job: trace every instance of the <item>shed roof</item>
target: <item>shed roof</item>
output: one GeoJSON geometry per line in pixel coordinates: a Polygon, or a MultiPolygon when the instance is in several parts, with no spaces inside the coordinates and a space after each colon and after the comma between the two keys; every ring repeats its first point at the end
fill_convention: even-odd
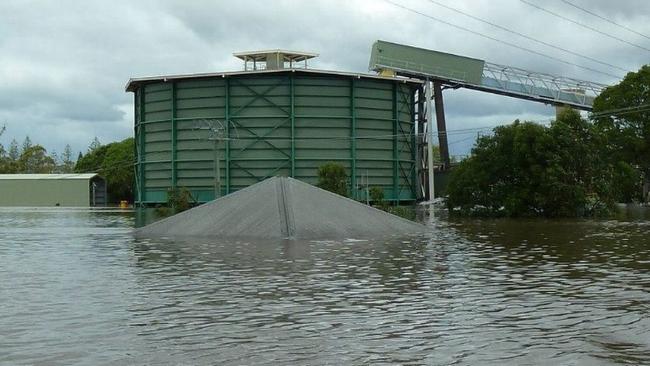
{"type": "Polygon", "coordinates": [[[390,77],[371,74],[311,69],[275,69],[273,70],[257,70],[205,73],[183,74],[173,75],[132,78],[126,83],[125,91],[130,92],[134,92],[139,85],[150,82],[155,82],[160,81],[164,82],[176,80],[197,79],[219,77],[223,77],[241,75],[268,74],[279,73],[290,73],[288,72],[325,75],[333,75],[360,78],[398,81],[406,83],[419,84],[424,83],[418,79],[403,77],[390,77]]]}
{"type": "Polygon", "coordinates": [[[0,174],[0,180],[89,180],[93,178],[99,174],[95,173],[82,173],[80,174],[0,174]]]}

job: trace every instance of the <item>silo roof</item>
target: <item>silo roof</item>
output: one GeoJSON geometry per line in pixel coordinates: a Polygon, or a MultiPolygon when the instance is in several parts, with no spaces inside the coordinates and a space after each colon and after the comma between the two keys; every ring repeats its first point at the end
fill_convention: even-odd
{"type": "Polygon", "coordinates": [[[326,75],[341,76],[368,79],[374,79],[390,81],[397,81],[405,83],[418,84],[423,84],[421,80],[405,77],[390,77],[364,73],[344,72],[328,70],[294,68],[292,69],[260,70],[237,71],[225,72],[203,73],[168,75],[133,78],[129,79],[125,87],[125,91],[130,92],[134,92],[139,85],[152,82],[165,82],[179,80],[201,79],[206,78],[223,77],[243,75],[267,74],[282,73],[298,73],[320,75],[326,75]]]}

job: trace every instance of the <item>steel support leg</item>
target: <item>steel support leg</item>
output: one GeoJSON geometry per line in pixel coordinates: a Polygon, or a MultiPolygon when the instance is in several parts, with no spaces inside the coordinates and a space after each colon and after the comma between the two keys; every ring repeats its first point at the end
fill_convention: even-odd
{"type": "Polygon", "coordinates": [[[434,179],[433,145],[434,135],[433,129],[432,102],[432,87],[431,83],[427,78],[426,83],[426,116],[428,137],[427,142],[427,157],[428,179],[428,199],[432,201],[435,196],[434,179]]]}
{"type": "Polygon", "coordinates": [[[438,133],[439,147],[440,154],[444,170],[450,167],[450,159],[446,129],[446,125],[444,109],[442,89],[442,83],[435,81],[433,82],[434,88],[434,95],[437,129],[438,133]]]}

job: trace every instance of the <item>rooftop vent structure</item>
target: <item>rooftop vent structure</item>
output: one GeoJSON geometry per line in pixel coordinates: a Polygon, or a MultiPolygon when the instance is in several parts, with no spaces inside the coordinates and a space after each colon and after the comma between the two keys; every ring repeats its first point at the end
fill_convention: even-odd
{"type": "Polygon", "coordinates": [[[275,70],[287,68],[307,68],[307,60],[319,56],[315,53],[301,52],[276,49],[274,50],[254,51],[233,53],[234,56],[244,61],[244,70],[275,70]]]}

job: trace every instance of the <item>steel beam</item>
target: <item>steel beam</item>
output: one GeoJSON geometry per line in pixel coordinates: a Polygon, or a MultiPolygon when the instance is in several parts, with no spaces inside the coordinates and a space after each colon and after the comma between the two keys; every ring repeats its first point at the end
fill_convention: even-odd
{"type": "Polygon", "coordinates": [[[141,203],[146,200],[145,169],[144,163],[146,159],[145,158],[145,126],[144,122],[145,114],[145,87],[144,85],[139,89],[140,93],[139,98],[140,107],[139,140],[140,147],[139,152],[139,180],[140,182],[138,196],[141,203]]]}
{"type": "Polygon", "coordinates": [[[428,179],[428,196],[429,200],[433,200],[435,196],[434,183],[434,176],[433,153],[433,141],[434,137],[433,126],[433,118],[432,111],[433,107],[432,102],[432,86],[430,81],[426,78],[426,118],[428,134],[427,145],[427,157],[428,179]]]}
{"type": "Polygon", "coordinates": [[[416,109],[415,90],[411,89],[409,97],[411,104],[411,118],[413,123],[411,129],[410,133],[411,139],[411,160],[414,162],[412,166],[410,188],[413,194],[413,196],[416,200],[418,199],[417,178],[417,171],[418,167],[417,162],[417,132],[415,114],[416,109]]]}
{"type": "Polygon", "coordinates": [[[174,190],[177,188],[177,166],[176,162],[177,158],[177,130],[176,111],[177,107],[176,94],[176,83],[172,81],[171,86],[171,99],[172,97],[171,106],[171,185],[174,190]]]}
{"type": "MultiPolygon", "coordinates": [[[[235,111],[230,113],[230,117],[235,120],[230,121],[235,129],[245,131],[251,135],[251,137],[238,137],[239,140],[252,140],[244,146],[231,153],[230,159],[232,166],[241,170],[252,176],[252,173],[234,161],[247,160],[238,158],[244,151],[259,143],[270,147],[286,157],[283,163],[271,170],[271,175],[283,168],[288,167],[291,175],[295,176],[295,162],[296,158],[295,147],[295,108],[295,87],[292,73],[289,78],[288,85],[290,89],[290,105],[288,109],[280,105],[269,99],[268,94],[280,86],[287,86],[287,79],[285,78],[259,91],[239,80],[233,80],[237,83],[232,86],[240,86],[253,93],[253,98],[242,106],[237,107],[235,111]],[[263,100],[272,107],[284,113],[282,115],[246,116],[239,117],[238,115],[254,104],[258,100],[263,100]],[[288,123],[291,133],[290,139],[291,147],[289,152],[276,146],[271,142],[275,139],[268,136],[281,127],[286,127],[288,123]],[[262,118],[277,119],[281,120],[268,130],[261,133],[254,132],[255,128],[269,128],[266,126],[259,126],[244,125],[235,121],[240,118],[262,118]]],[[[256,179],[261,178],[257,175],[256,179]]],[[[253,160],[261,160],[257,158],[253,160]]]]}
{"type": "Polygon", "coordinates": [[[290,175],[292,178],[295,177],[295,153],[296,155],[295,146],[295,94],[294,75],[295,74],[291,73],[290,78],[290,123],[291,145],[291,159],[290,157],[291,165],[291,170],[290,175]]]}
{"type": "Polygon", "coordinates": [[[398,87],[396,82],[394,82],[393,85],[393,150],[393,198],[397,204],[399,200],[399,163],[398,140],[398,135],[399,127],[398,129],[399,117],[398,92],[398,87]]]}
{"type": "Polygon", "coordinates": [[[231,182],[231,178],[230,165],[231,160],[230,153],[231,144],[230,137],[230,113],[229,109],[230,105],[230,79],[226,77],[225,82],[225,90],[224,113],[226,138],[225,145],[225,186],[226,194],[230,194],[231,182]]]}
{"type": "Polygon", "coordinates": [[[424,89],[421,85],[417,90],[417,127],[416,129],[418,135],[414,136],[416,143],[415,141],[416,156],[415,160],[417,169],[417,175],[416,188],[417,190],[416,199],[423,199],[426,197],[425,186],[425,180],[423,176],[425,170],[424,163],[425,157],[423,152],[424,150],[424,140],[425,108],[424,110],[425,104],[424,89]]]}
{"type": "Polygon", "coordinates": [[[136,136],[133,154],[134,152],[135,160],[133,166],[135,181],[135,188],[134,207],[141,201],[140,196],[139,167],[140,156],[139,137],[139,118],[139,95],[137,91],[134,94],[134,136],[136,136]]]}
{"type": "Polygon", "coordinates": [[[269,87],[261,93],[256,91],[252,88],[241,81],[237,81],[237,85],[245,88],[250,91],[254,95],[253,99],[244,105],[238,108],[233,114],[233,116],[237,116],[238,113],[244,110],[253,104],[256,100],[260,99],[264,100],[272,106],[276,107],[282,111],[286,114],[290,113],[289,112],[266,97],[267,94],[286,82],[282,79],[281,81],[269,87]]]}
{"type": "Polygon", "coordinates": [[[439,150],[444,170],[450,166],[450,160],[446,127],[442,89],[442,83],[438,81],[433,81],[434,93],[434,98],[436,115],[437,131],[438,129],[439,150]]]}
{"type": "Polygon", "coordinates": [[[357,136],[356,131],[356,103],[355,99],[356,95],[355,91],[356,85],[355,78],[351,78],[350,89],[350,106],[351,110],[350,125],[350,134],[351,140],[350,144],[351,174],[351,178],[350,183],[351,187],[351,191],[353,199],[357,199],[357,184],[356,180],[357,176],[356,167],[356,161],[357,147],[356,140],[357,136]]]}

